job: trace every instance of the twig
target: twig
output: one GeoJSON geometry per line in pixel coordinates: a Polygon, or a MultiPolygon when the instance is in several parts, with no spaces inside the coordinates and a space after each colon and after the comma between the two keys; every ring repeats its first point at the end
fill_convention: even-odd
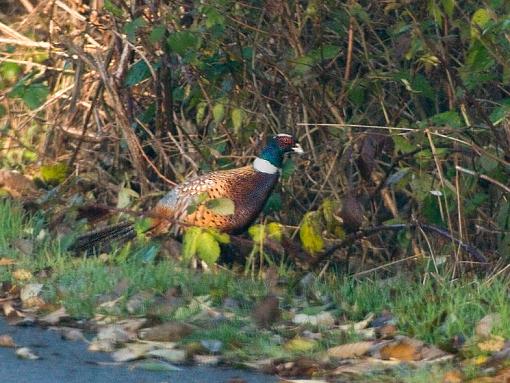
{"type": "Polygon", "coordinates": [[[475,247],[460,240],[454,237],[447,231],[436,226],[427,224],[417,223],[412,223],[408,224],[381,225],[359,230],[358,232],[351,234],[339,243],[332,246],[321,254],[317,255],[313,260],[313,264],[315,264],[326,258],[330,257],[334,252],[364,237],[383,231],[398,231],[404,229],[413,229],[419,227],[424,230],[429,231],[446,238],[450,240],[456,244],[478,262],[482,264],[487,264],[487,260],[483,254],[475,247]]]}
{"type": "Polygon", "coordinates": [[[471,175],[487,181],[495,185],[503,190],[507,193],[510,193],[510,189],[509,187],[494,179],[484,174],[476,172],[472,170],[467,169],[458,165],[454,168],[459,171],[463,173],[471,175]]]}

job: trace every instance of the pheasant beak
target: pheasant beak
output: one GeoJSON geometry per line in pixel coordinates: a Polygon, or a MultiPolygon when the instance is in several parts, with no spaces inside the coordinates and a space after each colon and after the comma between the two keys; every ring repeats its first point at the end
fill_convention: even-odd
{"type": "Polygon", "coordinates": [[[290,149],[294,152],[298,154],[303,154],[304,152],[304,151],[299,143],[297,143],[290,149]]]}

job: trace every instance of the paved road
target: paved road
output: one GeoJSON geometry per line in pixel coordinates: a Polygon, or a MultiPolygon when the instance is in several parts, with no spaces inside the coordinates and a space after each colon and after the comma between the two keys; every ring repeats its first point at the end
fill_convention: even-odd
{"type": "Polygon", "coordinates": [[[230,379],[237,378],[242,379],[248,383],[270,383],[277,382],[278,378],[241,370],[205,367],[182,367],[182,371],[159,372],[128,368],[131,365],[98,365],[97,362],[112,362],[109,354],[88,352],[86,343],[78,341],[74,342],[61,340],[60,336],[54,331],[45,330],[37,327],[20,327],[8,326],[0,316],[0,335],[7,334],[12,336],[18,346],[28,346],[42,358],[38,360],[23,360],[16,357],[14,348],[0,348],[0,382],[5,383],[170,383],[227,383],[230,379]]]}

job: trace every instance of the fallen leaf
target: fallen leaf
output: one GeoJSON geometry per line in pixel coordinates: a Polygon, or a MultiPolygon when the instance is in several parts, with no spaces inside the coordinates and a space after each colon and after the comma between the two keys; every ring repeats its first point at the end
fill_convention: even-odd
{"type": "Polygon", "coordinates": [[[6,347],[11,348],[16,346],[14,341],[12,337],[9,335],[0,335],[0,347],[6,347]]]}
{"type": "Polygon", "coordinates": [[[299,337],[297,337],[290,340],[284,344],[284,348],[288,351],[293,352],[304,352],[308,351],[312,349],[316,346],[316,342],[315,341],[299,337]]]}
{"type": "Polygon", "coordinates": [[[291,322],[298,324],[307,324],[315,326],[328,327],[326,328],[333,327],[335,323],[335,319],[333,315],[329,312],[323,312],[315,315],[299,314],[295,315],[291,322]]]}
{"type": "Polygon", "coordinates": [[[173,363],[184,363],[186,360],[186,351],[182,350],[170,349],[156,349],[148,352],[148,355],[154,357],[160,358],[173,363]]]}
{"type": "Polygon", "coordinates": [[[402,338],[384,346],[379,351],[381,359],[386,360],[394,359],[401,361],[415,361],[421,359],[421,349],[423,346],[423,342],[414,339],[408,338],[402,338]]]}
{"type": "Polygon", "coordinates": [[[70,317],[69,316],[63,306],[55,311],[52,312],[39,318],[38,321],[44,324],[51,325],[55,325],[59,323],[62,319],[70,317]]]}
{"type": "Polygon", "coordinates": [[[197,364],[204,365],[214,366],[218,364],[221,360],[220,356],[214,355],[200,355],[198,354],[193,356],[193,359],[197,364]]]}
{"type": "Polygon", "coordinates": [[[12,272],[12,274],[13,278],[19,281],[24,281],[28,280],[32,278],[32,273],[29,271],[25,269],[18,269],[12,272]]]}
{"type": "Polygon", "coordinates": [[[175,322],[169,322],[153,327],[144,329],[140,331],[139,335],[141,339],[155,341],[177,341],[192,333],[193,329],[191,325],[185,323],[175,322]]]}
{"type": "Polygon", "coordinates": [[[168,371],[181,371],[182,369],[169,363],[165,362],[152,360],[150,360],[146,361],[140,362],[135,365],[135,368],[138,368],[149,371],[157,371],[161,372],[168,371]]]}
{"type": "Polygon", "coordinates": [[[492,335],[487,339],[483,341],[478,343],[477,345],[480,350],[484,352],[496,352],[500,351],[504,348],[505,344],[505,340],[503,337],[499,336],[492,335]]]}
{"type": "Polygon", "coordinates": [[[365,318],[365,319],[359,322],[350,324],[346,324],[338,326],[338,330],[339,329],[343,331],[351,331],[349,330],[359,331],[364,329],[368,327],[369,323],[370,324],[374,317],[374,313],[369,313],[365,318]]]}
{"type": "Polygon", "coordinates": [[[7,258],[3,257],[4,258],[0,258],[0,266],[7,266],[11,265],[16,264],[16,262],[15,260],[11,258],[7,258]]]}
{"type": "Polygon", "coordinates": [[[359,357],[364,355],[368,353],[373,347],[376,342],[374,341],[361,341],[363,342],[358,342],[340,345],[335,347],[329,348],[327,351],[328,356],[335,358],[342,359],[346,359],[359,357]]]}
{"type": "Polygon", "coordinates": [[[128,343],[122,348],[116,351],[111,354],[113,360],[117,362],[125,362],[134,360],[142,358],[154,347],[149,344],[137,343],[128,343]]]}
{"type": "Polygon", "coordinates": [[[447,372],[446,372],[443,378],[443,379],[442,383],[461,383],[464,381],[462,372],[458,370],[451,370],[447,372]]]}
{"type": "Polygon", "coordinates": [[[68,327],[60,327],[62,328],[57,328],[57,330],[60,334],[62,339],[69,341],[84,341],[86,342],[87,340],[80,329],[68,327]]]}
{"type": "Polygon", "coordinates": [[[501,323],[501,315],[493,313],[485,316],[478,322],[475,328],[475,334],[480,337],[488,337],[490,334],[493,328],[501,323]]]}
{"type": "Polygon", "coordinates": [[[16,354],[19,358],[23,359],[32,360],[36,360],[41,358],[30,349],[31,348],[26,347],[22,347],[17,349],[16,350],[16,354]]]}
{"type": "Polygon", "coordinates": [[[24,286],[23,286],[20,292],[20,298],[22,302],[24,308],[39,307],[44,305],[44,301],[39,296],[39,295],[43,288],[43,284],[37,283],[30,283],[24,286]]]}
{"type": "Polygon", "coordinates": [[[97,335],[90,344],[88,350],[93,351],[112,352],[118,344],[126,343],[134,338],[134,334],[127,331],[122,327],[116,324],[106,326],[100,329],[97,335]]]}

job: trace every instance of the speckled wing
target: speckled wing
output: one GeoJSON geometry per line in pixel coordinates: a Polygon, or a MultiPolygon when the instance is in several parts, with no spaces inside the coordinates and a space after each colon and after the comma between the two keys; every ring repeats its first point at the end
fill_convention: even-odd
{"type": "Polygon", "coordinates": [[[196,226],[213,228],[227,232],[235,231],[249,224],[260,212],[266,200],[278,179],[278,175],[262,174],[254,170],[252,165],[240,168],[215,172],[192,178],[177,186],[161,199],[153,210],[152,215],[157,221],[152,233],[157,234],[168,231],[171,226],[174,232],[180,232],[183,226],[196,226]],[[204,203],[200,203],[194,208],[189,208],[204,194],[205,200],[223,198],[227,198],[233,201],[235,207],[234,214],[224,215],[207,208],[204,203]]]}
{"type": "Polygon", "coordinates": [[[192,178],[177,186],[169,192],[161,199],[153,210],[152,214],[157,223],[152,231],[154,235],[166,232],[171,228],[173,232],[180,232],[183,226],[196,226],[214,228],[226,232],[234,232],[246,226],[253,221],[263,208],[266,200],[278,179],[278,175],[260,173],[254,170],[252,166],[246,166],[241,168],[219,171],[192,178]],[[207,208],[204,203],[200,203],[195,207],[191,207],[200,199],[207,200],[227,197],[234,202],[234,214],[224,215],[207,208]]]}

